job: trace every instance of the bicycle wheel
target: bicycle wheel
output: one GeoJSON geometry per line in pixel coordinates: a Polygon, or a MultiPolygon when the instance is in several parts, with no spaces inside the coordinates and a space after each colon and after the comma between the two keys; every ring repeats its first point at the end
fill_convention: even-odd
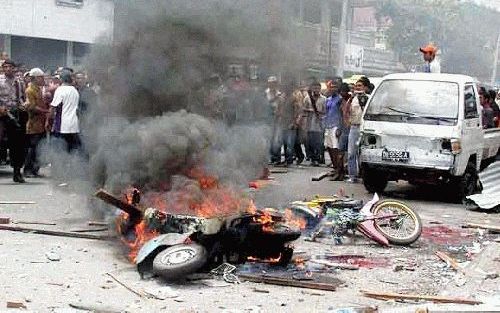
{"type": "Polygon", "coordinates": [[[388,240],[391,244],[400,245],[408,245],[418,240],[422,232],[422,223],[420,218],[417,213],[406,204],[396,200],[384,200],[375,204],[372,211],[375,216],[387,216],[391,215],[393,217],[382,218],[374,220],[375,226],[388,240]]]}

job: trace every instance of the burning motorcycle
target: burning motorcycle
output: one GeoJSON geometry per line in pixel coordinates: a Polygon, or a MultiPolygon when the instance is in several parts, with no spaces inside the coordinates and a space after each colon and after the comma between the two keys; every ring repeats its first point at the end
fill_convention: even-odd
{"type": "Polygon", "coordinates": [[[158,211],[149,208],[146,214],[146,219],[150,225],[156,224],[155,229],[162,234],[146,243],[139,251],[136,260],[139,272],[143,274],[150,271],[169,280],[175,280],[200,270],[212,268],[223,263],[239,264],[244,263],[249,259],[264,260],[271,260],[278,265],[286,265],[293,256],[293,248],[287,244],[299,238],[301,234],[299,230],[295,230],[281,223],[282,216],[259,210],[254,213],[245,213],[240,215],[209,218],[164,214],[158,219],[158,211]]]}
{"type": "Polygon", "coordinates": [[[337,243],[341,243],[341,238],[351,232],[358,231],[366,237],[384,246],[395,245],[409,245],[417,240],[422,232],[422,223],[418,214],[405,203],[394,200],[380,200],[376,193],[373,198],[365,204],[361,201],[348,198],[328,197],[319,197],[308,202],[293,202],[292,209],[295,214],[300,215],[307,219],[310,232],[310,239],[314,240],[324,233],[329,232],[337,243]]]}
{"type": "Polygon", "coordinates": [[[174,214],[168,214],[152,207],[142,212],[133,204],[125,202],[102,190],[96,193],[97,197],[123,210],[127,214],[121,220],[118,228],[124,238],[126,244],[136,246],[137,242],[144,243],[132,258],[141,275],[151,272],[168,280],[177,280],[187,275],[201,270],[213,268],[223,263],[240,264],[250,260],[265,260],[280,265],[287,265],[293,256],[293,247],[289,244],[301,236],[300,230],[285,224],[284,215],[276,211],[258,210],[236,214],[231,216],[204,217],[174,214]]]}

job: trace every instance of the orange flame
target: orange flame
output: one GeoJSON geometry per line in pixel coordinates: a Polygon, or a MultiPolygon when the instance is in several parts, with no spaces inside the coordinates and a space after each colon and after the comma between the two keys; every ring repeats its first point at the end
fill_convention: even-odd
{"type": "Polygon", "coordinates": [[[285,224],[293,228],[299,229],[302,230],[306,229],[307,223],[307,222],[304,218],[296,216],[291,209],[286,209],[284,213],[285,224]]]}
{"type": "Polygon", "coordinates": [[[293,259],[293,262],[297,268],[298,269],[305,269],[305,259],[298,257],[297,257],[293,259]]]}
{"type": "Polygon", "coordinates": [[[131,186],[127,188],[126,189],[124,193],[125,199],[128,204],[133,204],[133,197],[134,193],[140,191],[136,188],[131,186]]]}
{"type": "Polygon", "coordinates": [[[279,263],[282,257],[282,256],[281,252],[277,258],[274,258],[262,259],[255,257],[251,256],[247,257],[247,261],[252,262],[256,262],[274,264],[279,263]]]}
{"type": "Polygon", "coordinates": [[[274,219],[270,213],[266,211],[262,211],[262,214],[261,214],[257,216],[253,217],[253,221],[262,224],[262,230],[265,232],[273,232],[273,227],[275,223],[274,219]]]}
{"type": "MultiPolygon", "coordinates": [[[[135,264],[138,252],[143,245],[148,241],[158,236],[159,234],[157,231],[149,229],[147,223],[143,220],[138,224],[134,226],[134,239],[129,240],[122,236],[122,241],[129,249],[128,257],[129,261],[135,264]]],[[[120,234],[122,230],[121,228],[128,219],[128,214],[124,213],[117,218],[117,227],[120,234]]]]}
{"type": "MultiPolygon", "coordinates": [[[[169,190],[170,183],[166,183],[156,190],[163,190],[161,191],[153,191],[147,190],[142,196],[142,202],[145,207],[153,207],[164,213],[192,215],[202,217],[215,217],[232,215],[243,212],[256,212],[257,210],[253,202],[237,191],[221,184],[216,177],[207,174],[202,168],[196,167],[187,171],[184,175],[194,181],[191,185],[182,186],[175,190],[169,190]]],[[[133,240],[121,239],[130,248],[129,259],[134,262],[139,250],[145,242],[159,235],[158,231],[155,231],[148,228],[144,221],[134,227],[133,240]]],[[[125,200],[132,205],[134,191],[138,190],[133,187],[129,187],[124,190],[125,200]]],[[[121,227],[128,218],[127,214],[121,214],[117,220],[117,230],[122,233],[121,227]]]]}

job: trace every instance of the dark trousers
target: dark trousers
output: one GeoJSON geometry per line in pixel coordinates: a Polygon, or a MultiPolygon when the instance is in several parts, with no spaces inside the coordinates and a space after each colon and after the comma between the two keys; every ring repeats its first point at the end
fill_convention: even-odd
{"type": "Polygon", "coordinates": [[[307,140],[309,148],[310,157],[311,161],[314,161],[319,162],[320,160],[320,156],[322,149],[321,145],[322,145],[323,134],[319,131],[308,131],[307,136],[307,140]]]}
{"type": "Polygon", "coordinates": [[[19,171],[24,165],[26,154],[27,147],[25,130],[17,127],[13,125],[9,124],[7,127],[7,131],[8,143],[10,162],[11,166],[14,168],[15,172],[19,171]]]}
{"type": "Polygon", "coordinates": [[[303,141],[305,141],[303,137],[303,131],[298,129],[296,131],[296,138],[294,146],[294,154],[298,161],[302,161],[305,157],[302,149],[302,145],[303,141]]]}
{"type": "Polygon", "coordinates": [[[24,171],[27,171],[33,174],[37,174],[40,168],[38,156],[38,147],[41,140],[45,137],[45,133],[41,133],[39,134],[27,134],[27,140],[28,146],[26,159],[25,163],[25,167],[24,171]]]}
{"type": "Polygon", "coordinates": [[[6,128],[6,124],[0,116],[0,163],[6,161],[7,159],[7,148],[8,144],[6,138],[7,140],[6,133],[7,135],[6,128]]]}
{"type": "Polygon", "coordinates": [[[285,150],[285,159],[287,164],[291,164],[293,163],[294,153],[295,144],[297,137],[297,130],[293,129],[288,129],[283,131],[283,139],[285,150]]]}
{"type": "Polygon", "coordinates": [[[56,139],[55,141],[55,145],[60,147],[62,149],[69,153],[75,152],[79,150],[81,146],[81,141],[78,133],[72,133],[68,134],[64,133],[53,133],[52,136],[56,139]]]}
{"type": "Polygon", "coordinates": [[[321,137],[320,152],[320,158],[319,163],[324,164],[325,164],[325,154],[324,137],[324,131],[323,129],[321,137]]]}
{"type": "Polygon", "coordinates": [[[279,126],[275,125],[273,125],[271,144],[271,162],[281,162],[281,148],[283,144],[283,141],[282,130],[279,126]]]}

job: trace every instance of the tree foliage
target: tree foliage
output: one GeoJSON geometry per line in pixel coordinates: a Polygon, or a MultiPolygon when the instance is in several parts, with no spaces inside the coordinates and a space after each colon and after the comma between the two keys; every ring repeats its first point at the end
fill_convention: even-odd
{"type": "Polygon", "coordinates": [[[401,60],[409,69],[423,62],[418,48],[429,43],[433,43],[439,47],[441,51],[443,72],[467,74],[482,79],[489,77],[493,63],[493,55],[496,39],[500,30],[500,13],[485,7],[477,5],[469,1],[449,0],[383,0],[378,3],[378,18],[390,18],[392,24],[388,30],[389,45],[399,54],[401,60]]]}

